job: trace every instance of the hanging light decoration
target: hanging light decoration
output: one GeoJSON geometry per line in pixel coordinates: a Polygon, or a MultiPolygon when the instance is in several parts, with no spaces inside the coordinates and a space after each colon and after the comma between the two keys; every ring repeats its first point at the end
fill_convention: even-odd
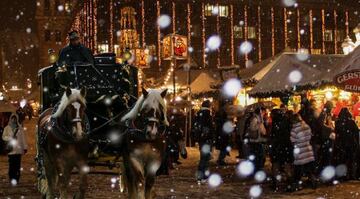
{"type": "Polygon", "coordinates": [[[322,53],[324,54],[326,53],[325,46],[325,13],[324,9],[321,10],[322,26],[322,53]]]}
{"type": "Polygon", "coordinates": [[[175,2],[172,2],[172,29],[173,33],[176,33],[176,7],[175,2]]]}
{"type": "Polygon", "coordinates": [[[334,8],[334,13],[333,11],[334,15],[334,49],[336,55],[337,53],[337,48],[338,50],[337,45],[337,12],[334,8]]]}
{"type": "Polygon", "coordinates": [[[93,5],[94,3],[93,8],[93,49],[94,53],[97,53],[97,0],[94,0],[93,5]]]}
{"type": "Polygon", "coordinates": [[[141,29],[142,35],[142,47],[144,48],[146,47],[145,36],[145,7],[144,0],[142,0],[141,5],[141,17],[142,25],[141,29]]]}
{"type": "Polygon", "coordinates": [[[284,39],[285,45],[284,43],[285,48],[288,47],[288,37],[287,22],[287,9],[285,8],[283,9],[284,21],[284,39]]]}
{"type": "MultiPolygon", "coordinates": [[[[187,34],[188,42],[188,46],[189,46],[193,45],[191,43],[191,14],[192,14],[191,12],[191,8],[190,3],[187,3],[187,34]]],[[[190,61],[190,55],[188,58],[188,64],[190,61]]]]}
{"type": "Polygon", "coordinates": [[[260,62],[262,60],[261,43],[262,42],[261,37],[261,8],[259,5],[257,9],[258,25],[258,61],[260,62]]]}
{"type": "MultiPolygon", "coordinates": [[[[157,48],[158,46],[157,58],[159,70],[161,69],[161,37],[160,26],[161,25],[157,24],[157,48]]],[[[160,2],[161,1],[157,0],[156,4],[157,8],[157,19],[159,19],[160,15],[160,2]]]]}
{"type": "Polygon", "coordinates": [[[297,48],[298,50],[301,49],[301,42],[300,27],[300,12],[298,8],[296,12],[297,14],[297,48]]]}
{"type": "Polygon", "coordinates": [[[114,18],[113,7],[114,5],[113,0],[110,0],[109,3],[109,37],[110,35],[109,42],[109,52],[114,52],[114,29],[113,16],[114,18]]]}
{"type": "MultiPolygon", "coordinates": [[[[247,5],[245,5],[244,8],[244,27],[245,41],[249,40],[248,39],[248,23],[247,19],[248,21],[247,17],[248,19],[247,12],[247,5]]],[[[249,54],[245,53],[245,62],[248,61],[248,55],[249,54]]]]}
{"type": "Polygon", "coordinates": [[[231,44],[230,43],[231,47],[231,65],[235,65],[234,56],[234,52],[235,54],[234,49],[234,17],[233,6],[231,3],[230,8],[230,23],[231,42],[230,40],[231,44]]]}
{"type": "Polygon", "coordinates": [[[274,13],[274,9],[275,8],[271,7],[271,40],[272,52],[272,56],[276,55],[275,54],[275,22],[274,13]]]}
{"type": "MultiPolygon", "coordinates": [[[[220,14],[218,10],[218,14],[216,16],[216,27],[217,35],[220,35],[220,14]]],[[[219,68],[221,63],[219,62],[221,62],[220,57],[220,48],[218,48],[217,51],[217,68],[219,68]]],[[[219,4],[216,4],[217,9],[219,10],[219,4]]]]}
{"type": "Polygon", "coordinates": [[[205,7],[204,3],[202,3],[202,12],[201,16],[202,14],[201,20],[202,18],[202,36],[203,52],[203,57],[202,55],[203,61],[203,68],[205,68],[206,64],[206,57],[205,50],[206,46],[205,29],[205,10],[204,6],[205,7]]]}
{"type": "Polygon", "coordinates": [[[347,11],[345,11],[345,25],[346,29],[345,27],[346,35],[349,35],[349,12],[347,11]]]}
{"type": "Polygon", "coordinates": [[[311,9],[309,12],[309,20],[310,36],[310,55],[313,51],[313,12],[311,9]]]}

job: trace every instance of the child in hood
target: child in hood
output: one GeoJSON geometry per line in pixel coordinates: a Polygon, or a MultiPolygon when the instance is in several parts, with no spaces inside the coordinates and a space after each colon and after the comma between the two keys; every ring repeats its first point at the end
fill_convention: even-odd
{"type": "Polygon", "coordinates": [[[6,145],[10,145],[8,155],[9,169],[8,173],[11,184],[16,185],[19,181],[20,177],[21,159],[22,155],[26,154],[27,152],[27,148],[28,148],[25,134],[23,128],[19,122],[18,116],[16,114],[12,114],[9,121],[7,126],[4,129],[4,133],[3,131],[2,139],[8,144],[6,145]]]}

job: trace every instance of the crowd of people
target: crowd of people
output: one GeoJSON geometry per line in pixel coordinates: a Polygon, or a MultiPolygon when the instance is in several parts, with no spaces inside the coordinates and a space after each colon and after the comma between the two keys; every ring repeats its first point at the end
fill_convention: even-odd
{"type": "Polygon", "coordinates": [[[238,117],[232,132],[227,129],[227,122],[232,119],[227,117],[225,109],[221,108],[213,114],[210,101],[204,101],[200,110],[196,113],[192,130],[193,139],[199,144],[200,158],[198,166],[197,179],[202,180],[207,179],[212,147],[216,147],[220,151],[217,161],[218,166],[226,165],[225,158],[229,153],[232,142],[232,133],[236,134],[236,144],[239,151],[238,159],[246,159],[252,161],[254,168],[254,174],[258,171],[265,171],[265,163],[268,158],[272,164],[270,173],[273,191],[279,191],[283,186],[286,191],[296,191],[307,185],[315,189],[320,182],[326,182],[352,180],[360,180],[360,160],[359,129],[347,107],[343,107],[338,114],[334,114],[334,106],[329,100],[319,111],[316,107],[314,100],[303,99],[301,103],[301,109],[297,112],[287,109],[287,106],[283,105],[270,111],[260,106],[252,110],[246,110],[244,115],[238,117]],[[321,177],[329,169],[334,171],[334,175],[329,178],[321,177]],[[303,183],[302,178],[307,177],[308,183],[303,183]]]}

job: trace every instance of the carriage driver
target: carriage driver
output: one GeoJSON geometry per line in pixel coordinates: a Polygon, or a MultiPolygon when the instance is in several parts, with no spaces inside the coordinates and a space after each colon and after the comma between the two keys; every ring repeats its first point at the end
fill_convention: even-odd
{"type": "Polygon", "coordinates": [[[56,67],[62,67],[65,65],[70,65],[76,63],[87,63],[94,64],[94,58],[92,53],[91,50],[80,43],[80,37],[78,31],[74,30],[68,33],[69,43],[67,46],[60,50],[59,58],[57,62],[56,63],[56,67]]]}

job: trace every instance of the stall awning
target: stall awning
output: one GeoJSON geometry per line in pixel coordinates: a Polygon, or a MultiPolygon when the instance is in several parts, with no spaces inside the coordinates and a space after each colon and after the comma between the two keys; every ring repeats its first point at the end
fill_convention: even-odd
{"type": "Polygon", "coordinates": [[[192,94],[197,95],[201,95],[199,94],[215,91],[215,90],[211,88],[211,85],[217,83],[218,81],[218,80],[212,77],[207,73],[203,72],[191,83],[190,87],[192,94]]]}
{"type": "Polygon", "coordinates": [[[280,55],[280,56],[263,68],[269,69],[263,73],[258,73],[263,75],[261,79],[248,94],[253,96],[260,97],[280,96],[287,93],[291,93],[302,88],[315,87],[322,85],[322,84],[331,82],[331,78],[324,77],[326,74],[334,72],[334,64],[344,56],[338,55],[307,55],[287,52],[280,55]],[[295,74],[295,79],[291,79],[290,73],[295,74]],[[304,60],[302,56],[306,56],[304,60]],[[291,73],[295,71],[297,73],[291,73]]]}

